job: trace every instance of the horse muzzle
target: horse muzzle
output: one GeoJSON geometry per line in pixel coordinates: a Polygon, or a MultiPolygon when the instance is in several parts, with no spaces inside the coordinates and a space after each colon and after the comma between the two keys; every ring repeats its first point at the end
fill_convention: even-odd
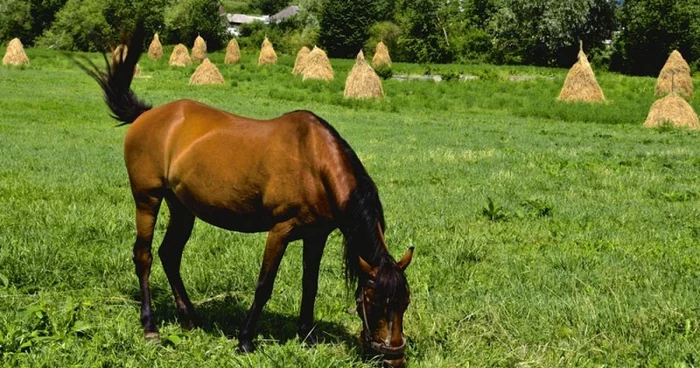
{"type": "Polygon", "coordinates": [[[398,346],[389,346],[382,342],[370,341],[365,343],[364,346],[369,353],[380,356],[385,364],[392,367],[404,367],[407,362],[405,355],[406,345],[406,338],[402,336],[402,343],[398,346]]]}

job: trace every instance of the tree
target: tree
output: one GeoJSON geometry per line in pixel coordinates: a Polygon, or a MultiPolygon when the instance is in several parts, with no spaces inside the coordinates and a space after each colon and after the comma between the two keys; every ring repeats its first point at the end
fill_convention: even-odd
{"type": "Polygon", "coordinates": [[[657,75],[661,69],[671,51],[677,49],[691,65],[700,58],[700,0],[627,0],[622,5],[620,15],[621,31],[614,41],[615,50],[611,62],[611,69],[638,75],[657,75]]]}
{"type": "Polygon", "coordinates": [[[180,0],[172,3],[165,11],[165,30],[167,42],[172,44],[183,43],[190,45],[194,42],[195,38],[199,35],[206,40],[208,50],[215,50],[220,49],[227,39],[225,20],[219,13],[219,0],[180,0]]]}
{"type": "Polygon", "coordinates": [[[66,0],[0,0],[0,41],[5,41],[15,37],[19,37],[25,45],[29,45],[33,44],[35,39],[46,29],[50,26],[60,8],[65,4],[66,0]]]}
{"type": "Polygon", "coordinates": [[[494,47],[492,54],[496,62],[570,66],[575,61],[578,41],[582,40],[587,48],[602,47],[601,42],[606,39],[610,39],[615,28],[615,12],[616,2],[608,0],[498,0],[497,9],[489,23],[489,31],[494,40],[494,47]]]}
{"type": "Polygon", "coordinates": [[[446,36],[445,25],[439,14],[438,0],[403,0],[400,5],[401,11],[397,16],[397,22],[402,31],[397,40],[397,55],[399,60],[424,63],[431,62],[443,63],[452,61],[453,53],[449,45],[449,41],[446,36]]]}
{"type": "Polygon", "coordinates": [[[282,10],[289,4],[289,0],[260,0],[256,2],[256,8],[260,10],[264,14],[269,15],[273,15],[282,10]]]}
{"type": "Polygon", "coordinates": [[[368,37],[368,31],[371,25],[376,21],[375,4],[374,0],[325,0],[323,8],[321,12],[319,41],[331,57],[354,58],[359,51],[368,37]]]}

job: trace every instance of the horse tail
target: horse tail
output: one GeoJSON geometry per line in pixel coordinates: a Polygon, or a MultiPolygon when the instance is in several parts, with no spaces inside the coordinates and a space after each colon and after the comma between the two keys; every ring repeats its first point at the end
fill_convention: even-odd
{"type": "Polygon", "coordinates": [[[111,66],[105,54],[103,54],[107,70],[103,70],[86,58],[83,59],[86,64],[74,60],[80,68],[97,81],[104,93],[105,102],[112,112],[111,116],[122,123],[117,126],[132,124],[140,115],[151,109],[151,105],[139,99],[130,88],[133,78],[135,67],[141,55],[145,36],[143,24],[139,23],[128,45],[128,51],[126,57],[122,55],[115,55],[111,66]]]}

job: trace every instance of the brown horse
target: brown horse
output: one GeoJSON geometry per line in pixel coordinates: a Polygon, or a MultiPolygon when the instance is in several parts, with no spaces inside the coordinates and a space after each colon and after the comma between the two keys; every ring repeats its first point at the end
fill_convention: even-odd
{"type": "Polygon", "coordinates": [[[239,351],[249,352],[254,349],[252,339],[263,306],[269,300],[280,261],[289,242],[303,239],[303,289],[298,329],[299,337],[313,344],[316,338],[311,335],[320,261],[328,235],[337,228],[344,234],[346,282],[358,281],[356,296],[358,314],[362,321],[362,345],[395,366],[404,364],[406,343],[403,334],[403,315],[409,304],[409,290],[404,271],[412,260],[412,247],[397,263],[388,252],[383,235],[385,225],[382,206],[375,185],[353,150],[326,121],[309,111],[295,111],[271,120],[257,120],[238,116],[189,100],[179,100],[154,108],[138,99],[130,88],[134,68],[141,53],[144,35],[139,28],[130,42],[127,55],[102,70],[89,61],[89,66],[81,65],[101,86],[114,118],[130,126],[125,136],[124,155],[136,209],[136,239],[133,251],[133,258],[141,292],[141,319],[146,338],[158,338],[158,333],[151,307],[149,278],[152,261],[151,244],[160,204],[165,198],[171,215],[165,236],[158,252],[171,287],[181,319],[187,328],[197,325],[194,308],[185,290],[179,271],[183,249],[191,233],[196,217],[218,227],[241,232],[269,232],[252,305],[239,331],[239,351]]]}

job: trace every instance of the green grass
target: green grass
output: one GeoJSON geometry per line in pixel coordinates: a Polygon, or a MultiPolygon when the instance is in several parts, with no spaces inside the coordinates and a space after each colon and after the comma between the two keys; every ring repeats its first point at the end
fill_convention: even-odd
{"type": "MultiPolygon", "coordinates": [[[[186,85],[193,68],[175,69],[143,59],[140,64],[146,78],[134,80],[135,92],[156,105],[179,98],[192,98],[241,115],[267,119],[293,109],[310,109],[329,120],[352,145],[377,183],[387,213],[389,250],[397,256],[413,245],[417,252],[407,272],[412,291],[412,303],[405,317],[409,362],[417,366],[643,366],[698,366],[700,339],[700,202],[700,133],[674,129],[643,129],[641,125],[653,100],[654,80],[601,73],[597,77],[610,103],[593,105],[559,103],[555,99],[567,70],[471,65],[430,66],[433,72],[458,72],[483,76],[479,81],[442,83],[385,81],[385,101],[344,101],[341,91],[352,61],[332,60],[337,75],[334,82],[303,82],[291,75],[293,56],[280,56],[280,65],[264,68],[255,67],[255,55],[246,55],[241,66],[223,66],[223,53],[210,55],[228,81],[226,86],[194,87],[186,85]],[[507,81],[508,75],[536,75],[544,78],[521,82],[507,81]]],[[[0,68],[0,364],[6,366],[269,366],[337,367],[374,365],[361,359],[356,345],[361,322],[344,311],[355,302],[343,288],[341,236],[334,232],[322,263],[316,318],[326,342],[313,349],[304,349],[294,335],[300,301],[301,247],[293,243],[285,255],[272,298],[261,319],[256,354],[235,355],[236,331],[252,299],[265,236],[231,233],[199,222],[185,251],[182,274],[204,327],[191,332],[181,330],[167,280],[158,261],[153,264],[152,291],[163,342],[145,342],[139,321],[138,286],[130,259],[133,239],[133,207],[121,154],[125,128],[114,128],[97,85],[56,51],[28,49],[32,64],[25,68],[0,68]]],[[[420,73],[426,67],[396,63],[393,73],[420,73]]],[[[163,235],[167,212],[162,210],[155,241],[156,247],[163,235]]],[[[698,110],[697,97],[690,102],[698,110]]]]}

